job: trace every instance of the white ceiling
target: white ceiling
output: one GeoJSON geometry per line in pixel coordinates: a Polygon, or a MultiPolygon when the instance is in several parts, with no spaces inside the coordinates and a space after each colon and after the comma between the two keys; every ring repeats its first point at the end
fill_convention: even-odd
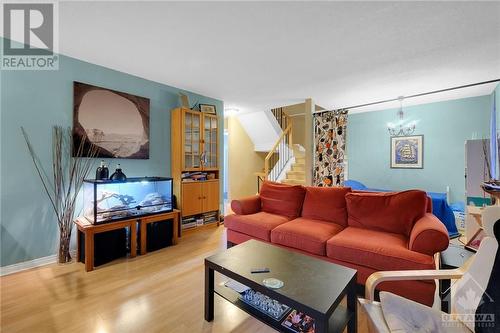
{"type": "MultiPolygon", "coordinates": [[[[500,2],[215,2],[106,2],[60,2],[60,53],[149,79],[224,100],[226,107],[235,107],[245,112],[300,102],[311,96],[317,104],[328,108],[337,108],[492,79],[500,78],[500,2]]],[[[468,95],[483,95],[491,92],[493,85],[468,90],[468,95]]],[[[424,100],[431,101],[449,98],[443,95],[424,100]]]]}

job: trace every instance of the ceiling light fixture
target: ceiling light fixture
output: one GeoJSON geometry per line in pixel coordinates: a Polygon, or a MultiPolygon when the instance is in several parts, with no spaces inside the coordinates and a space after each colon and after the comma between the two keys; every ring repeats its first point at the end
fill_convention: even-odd
{"type": "Polygon", "coordinates": [[[234,116],[238,113],[239,113],[240,110],[236,108],[227,108],[225,109],[224,110],[224,116],[227,117],[234,116]]]}
{"type": "Polygon", "coordinates": [[[399,96],[398,99],[400,103],[400,107],[397,113],[399,120],[395,123],[388,123],[387,126],[388,131],[391,136],[407,136],[413,134],[416,128],[416,125],[413,121],[405,125],[404,123],[404,119],[403,104],[404,96],[399,96]]]}

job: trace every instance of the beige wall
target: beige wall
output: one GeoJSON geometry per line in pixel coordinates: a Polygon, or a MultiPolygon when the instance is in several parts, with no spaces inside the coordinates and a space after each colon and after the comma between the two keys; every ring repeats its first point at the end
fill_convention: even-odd
{"type": "Polygon", "coordinates": [[[305,141],[305,103],[298,103],[300,104],[289,105],[283,107],[283,111],[289,116],[292,121],[292,128],[293,144],[299,144],[304,147],[305,141]]]}
{"type": "Polygon", "coordinates": [[[289,118],[292,120],[292,129],[293,143],[301,145],[303,148],[305,145],[305,116],[303,115],[296,115],[289,118]]]}
{"type": "Polygon", "coordinates": [[[229,199],[234,199],[257,194],[257,178],[254,173],[263,171],[265,154],[255,152],[253,143],[241,125],[237,117],[227,117],[228,141],[228,151],[229,199]]]}
{"type": "Polygon", "coordinates": [[[313,129],[312,116],[313,112],[325,109],[319,105],[315,105],[312,99],[308,98],[304,103],[300,103],[283,107],[284,112],[292,118],[292,126],[293,142],[302,146],[305,150],[306,184],[312,184],[313,145],[312,139],[313,135],[313,129]]]}
{"type": "Polygon", "coordinates": [[[305,122],[304,120],[305,126],[305,142],[304,147],[306,152],[305,157],[305,175],[306,185],[312,185],[312,179],[313,171],[312,173],[313,161],[313,153],[314,155],[313,146],[313,121],[312,117],[315,110],[315,105],[312,100],[313,99],[308,98],[305,102],[305,122]]]}
{"type": "MultiPolygon", "coordinates": [[[[306,133],[305,120],[306,116],[306,106],[310,106],[304,102],[292,105],[284,106],[283,110],[292,120],[292,126],[293,142],[300,145],[305,148],[306,136],[311,134],[311,130],[306,133]]],[[[315,111],[323,110],[322,106],[314,105],[315,111]]]]}

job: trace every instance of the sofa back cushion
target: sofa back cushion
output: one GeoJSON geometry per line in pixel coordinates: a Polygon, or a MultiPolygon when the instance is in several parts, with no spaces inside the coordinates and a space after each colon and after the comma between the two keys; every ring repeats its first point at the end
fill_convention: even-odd
{"type": "Polygon", "coordinates": [[[347,207],[345,198],[346,194],[351,192],[351,187],[305,187],[306,192],[301,217],[332,222],[345,227],[347,226],[347,207]]]}
{"type": "Polygon", "coordinates": [[[390,232],[409,236],[415,222],[422,217],[426,213],[427,203],[427,196],[425,192],[417,190],[411,190],[402,192],[362,193],[347,193],[346,198],[348,217],[348,225],[350,226],[390,232]]]}
{"type": "Polygon", "coordinates": [[[260,192],[262,211],[289,217],[290,218],[295,218],[301,215],[300,214],[304,198],[305,190],[303,186],[299,185],[290,185],[266,181],[262,186],[260,192]]]}
{"type": "MultiPolygon", "coordinates": [[[[392,191],[385,191],[367,190],[357,190],[351,187],[352,191],[352,193],[382,193],[380,192],[388,193],[390,192],[395,193],[392,191]]],[[[432,213],[433,209],[432,197],[431,199],[431,197],[427,195],[427,199],[426,210],[427,213],[432,213]]]]}

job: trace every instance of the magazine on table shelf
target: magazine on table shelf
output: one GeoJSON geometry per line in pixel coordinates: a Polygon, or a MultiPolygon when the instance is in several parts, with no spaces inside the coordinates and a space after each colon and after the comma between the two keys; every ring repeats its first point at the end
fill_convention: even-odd
{"type": "Polygon", "coordinates": [[[294,309],[289,314],[283,322],[282,321],[282,326],[288,328],[291,332],[302,333],[315,333],[315,323],[314,318],[311,317],[302,312],[298,311],[294,309]]]}

